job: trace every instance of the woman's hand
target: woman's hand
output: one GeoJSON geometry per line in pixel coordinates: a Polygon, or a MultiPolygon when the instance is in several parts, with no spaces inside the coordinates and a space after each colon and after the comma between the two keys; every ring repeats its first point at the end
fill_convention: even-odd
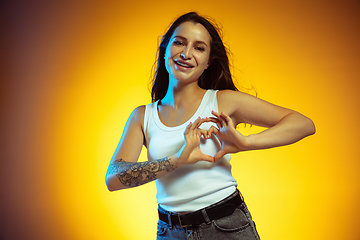
{"type": "Polygon", "coordinates": [[[206,132],[208,139],[212,133],[217,136],[221,143],[221,149],[215,154],[214,159],[215,163],[217,161],[226,154],[231,153],[236,153],[242,151],[246,151],[248,147],[248,143],[246,137],[236,130],[232,119],[227,115],[223,113],[220,114],[212,110],[212,114],[216,117],[207,118],[212,122],[216,123],[217,127],[213,126],[206,132]]]}
{"type": "Polygon", "coordinates": [[[214,162],[214,158],[212,156],[208,155],[202,153],[200,147],[200,140],[202,135],[205,139],[208,134],[207,131],[200,129],[199,128],[202,123],[210,121],[207,119],[202,119],[199,117],[194,123],[190,123],[187,127],[184,133],[185,142],[183,146],[176,155],[178,159],[176,162],[178,167],[180,167],[189,164],[193,164],[199,161],[203,161],[214,162]]]}

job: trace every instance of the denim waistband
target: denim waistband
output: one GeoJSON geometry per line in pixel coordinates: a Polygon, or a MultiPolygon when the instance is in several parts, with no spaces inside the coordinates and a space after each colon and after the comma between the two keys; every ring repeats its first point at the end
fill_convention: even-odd
{"type": "MultiPolygon", "coordinates": [[[[204,208],[202,209],[215,207],[221,204],[238,195],[238,193],[243,201],[244,201],[244,199],[241,193],[237,188],[236,191],[230,195],[223,199],[219,201],[204,208]]],[[[160,203],[158,206],[158,210],[163,213],[166,214],[178,214],[182,212],[171,212],[166,210],[160,206],[160,203]]],[[[201,210],[200,208],[199,210],[201,210]]],[[[198,211],[197,209],[196,211],[198,211]]]]}

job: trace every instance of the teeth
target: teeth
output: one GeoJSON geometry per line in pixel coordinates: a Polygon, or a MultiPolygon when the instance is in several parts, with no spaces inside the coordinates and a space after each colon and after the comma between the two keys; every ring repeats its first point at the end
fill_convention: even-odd
{"type": "Polygon", "coordinates": [[[177,64],[184,67],[191,68],[192,66],[182,63],[181,63],[177,61],[176,62],[177,64]]]}

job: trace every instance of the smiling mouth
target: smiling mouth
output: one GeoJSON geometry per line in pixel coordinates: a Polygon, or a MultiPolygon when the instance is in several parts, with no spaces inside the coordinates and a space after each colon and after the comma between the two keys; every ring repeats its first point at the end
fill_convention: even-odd
{"type": "Polygon", "coordinates": [[[174,60],[175,64],[176,64],[182,67],[189,68],[193,68],[194,66],[186,64],[187,63],[183,63],[176,60],[174,60]]]}

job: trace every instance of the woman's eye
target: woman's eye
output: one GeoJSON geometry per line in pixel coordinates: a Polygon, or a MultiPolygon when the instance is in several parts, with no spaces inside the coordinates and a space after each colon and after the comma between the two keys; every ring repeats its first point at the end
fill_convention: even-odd
{"type": "Polygon", "coordinates": [[[197,50],[202,52],[205,51],[205,48],[201,47],[196,47],[196,51],[197,50]]]}
{"type": "Polygon", "coordinates": [[[183,45],[183,43],[179,41],[174,41],[173,44],[176,45],[183,45]]]}

